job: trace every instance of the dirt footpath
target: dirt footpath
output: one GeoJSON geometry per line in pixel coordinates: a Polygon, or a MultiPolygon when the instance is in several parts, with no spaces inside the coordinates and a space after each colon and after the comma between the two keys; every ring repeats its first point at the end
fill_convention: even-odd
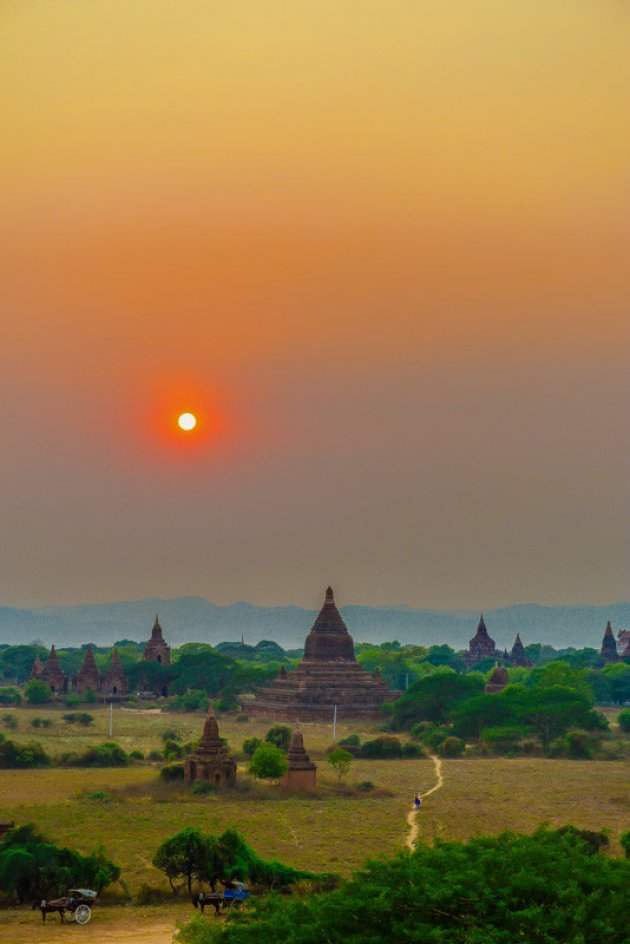
{"type": "Polygon", "coordinates": [[[150,907],[118,906],[94,908],[92,920],[86,925],[80,927],[73,922],[60,923],[57,916],[49,916],[45,924],[42,923],[39,911],[31,911],[28,907],[0,911],[0,941],[4,944],[172,944],[177,922],[185,920],[196,913],[190,903],[177,902],[172,905],[150,907]]]}

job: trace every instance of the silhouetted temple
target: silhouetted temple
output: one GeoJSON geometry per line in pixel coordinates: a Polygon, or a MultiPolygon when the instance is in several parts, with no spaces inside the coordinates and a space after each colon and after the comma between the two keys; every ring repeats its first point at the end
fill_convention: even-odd
{"type": "Polygon", "coordinates": [[[517,633],[513,647],[509,656],[510,665],[527,668],[531,667],[532,663],[527,657],[524,647],[519,634],[517,633]]]}
{"type": "Polygon", "coordinates": [[[207,781],[217,786],[225,785],[230,786],[234,785],[236,778],[236,762],[219,736],[218,725],[211,705],[205,722],[202,736],[195,751],[184,760],[184,778],[187,785],[198,780],[207,781]]]}
{"type": "Polygon", "coordinates": [[[475,635],[470,641],[468,650],[464,655],[464,660],[467,666],[471,666],[485,659],[491,658],[497,660],[502,658],[501,654],[496,648],[494,640],[489,636],[484,619],[483,614],[481,614],[478,626],[475,635]]]}
{"type": "Polygon", "coordinates": [[[625,659],[630,658],[630,631],[626,630],[620,630],[617,636],[617,651],[620,656],[625,659]]]}
{"type": "Polygon", "coordinates": [[[150,639],[145,646],[143,658],[147,661],[152,661],[160,663],[164,665],[170,665],[170,647],[165,641],[162,634],[162,629],[159,622],[158,616],[156,616],[150,639]]]}
{"type": "Polygon", "coordinates": [[[610,621],[608,621],[606,626],[601,648],[600,651],[600,658],[608,662],[615,662],[619,660],[619,656],[615,639],[612,629],[610,621]]]}
{"type": "Polygon", "coordinates": [[[325,602],[305,642],[303,659],[294,671],[282,670],[273,682],[259,690],[254,702],[245,709],[249,714],[259,717],[297,721],[332,720],[335,705],[341,717],[380,717],[380,707],[384,702],[393,698],[396,693],[390,692],[378,673],[370,676],[355,659],[353,640],[335,604],[333,592],[330,586],[326,592],[325,602]]]}

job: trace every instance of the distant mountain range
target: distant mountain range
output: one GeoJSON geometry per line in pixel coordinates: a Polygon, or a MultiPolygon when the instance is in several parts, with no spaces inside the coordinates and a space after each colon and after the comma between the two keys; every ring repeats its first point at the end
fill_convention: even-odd
{"type": "MultiPolygon", "coordinates": [[[[0,607],[0,644],[28,643],[37,639],[61,648],[90,642],[107,646],[120,639],[147,640],[157,612],[166,640],[176,646],[192,641],[215,643],[244,638],[249,645],[268,638],[287,648],[301,648],[317,613],[294,606],[262,607],[243,602],[220,607],[200,597],[183,597],[169,600],[155,598],[139,601],[65,607],[49,606],[32,609],[0,607]]],[[[599,648],[607,620],[611,621],[615,634],[622,628],[630,628],[630,602],[599,606],[588,605],[547,607],[534,604],[523,604],[486,611],[484,615],[489,632],[499,648],[511,647],[518,631],[525,645],[539,641],[560,648],[589,646],[599,648]]],[[[446,611],[415,609],[405,606],[372,607],[351,605],[340,609],[356,643],[394,641],[426,645],[446,643],[457,649],[465,648],[476,629],[479,613],[471,611],[446,611]]]]}

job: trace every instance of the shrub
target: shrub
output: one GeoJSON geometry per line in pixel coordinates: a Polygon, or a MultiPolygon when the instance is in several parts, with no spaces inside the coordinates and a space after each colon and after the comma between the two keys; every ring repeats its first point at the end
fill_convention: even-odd
{"type": "Polygon", "coordinates": [[[195,795],[202,796],[217,792],[217,787],[209,781],[195,781],[191,788],[191,793],[195,795]]]}
{"type": "Polygon", "coordinates": [[[265,741],[274,745],[281,750],[287,752],[291,742],[292,734],[291,729],[285,725],[276,725],[270,728],[265,736],[265,741]]]}
{"type": "Polygon", "coordinates": [[[251,757],[255,751],[262,742],[260,738],[256,737],[252,737],[244,740],[242,748],[243,752],[247,757],[251,757]]]}
{"type": "Polygon", "coordinates": [[[181,742],[182,739],[180,733],[173,729],[166,729],[160,736],[163,743],[170,741],[174,741],[181,742]]]}
{"type": "Polygon", "coordinates": [[[98,700],[97,693],[92,690],[92,689],[88,687],[85,694],[85,701],[89,704],[95,704],[98,700]]]}
{"type": "Polygon", "coordinates": [[[18,690],[12,687],[2,687],[0,690],[0,705],[20,704],[22,700],[22,695],[18,690]]]}
{"type": "Polygon", "coordinates": [[[630,830],[621,834],[620,839],[620,843],[623,850],[627,859],[630,859],[630,830]]]}
{"type": "Polygon", "coordinates": [[[425,753],[419,745],[411,743],[403,744],[402,753],[403,758],[420,758],[425,756],[425,753]]]}
{"type": "Polygon", "coordinates": [[[14,714],[5,714],[2,718],[2,723],[5,728],[12,730],[16,730],[18,727],[18,721],[14,714]]]}
{"type": "Polygon", "coordinates": [[[163,767],[160,771],[159,778],[163,781],[168,782],[183,781],[184,777],[184,765],[180,763],[176,763],[163,767]]]}
{"type": "Polygon", "coordinates": [[[107,802],[111,801],[111,797],[106,791],[102,790],[98,790],[88,794],[87,799],[94,801],[107,802]]]}
{"type": "Polygon", "coordinates": [[[118,767],[127,765],[129,759],[127,754],[122,747],[114,742],[105,742],[101,744],[88,747],[81,755],[74,752],[61,754],[57,762],[64,766],[79,767],[118,767]]]}
{"type": "Polygon", "coordinates": [[[149,752],[148,757],[149,761],[163,761],[164,757],[163,753],[158,750],[154,749],[149,752]]]}
{"type": "Polygon", "coordinates": [[[28,702],[33,705],[44,704],[52,700],[52,691],[49,685],[37,679],[33,679],[25,685],[24,693],[28,702]]]}
{"type": "Polygon", "coordinates": [[[596,749],[598,745],[598,738],[586,731],[570,731],[561,738],[557,739],[549,748],[548,752],[551,757],[568,757],[572,759],[585,760],[589,760],[593,758],[596,749]]]}
{"type": "Polygon", "coordinates": [[[494,752],[499,753],[514,751],[516,747],[529,732],[526,727],[515,725],[504,725],[485,729],[482,733],[480,740],[494,752]]]}
{"type": "Polygon", "coordinates": [[[371,791],[376,787],[372,781],[367,780],[361,782],[357,785],[357,789],[363,792],[369,792],[371,791]]]}
{"type": "Polygon", "coordinates": [[[164,757],[168,760],[176,760],[181,758],[184,753],[184,749],[183,745],[173,740],[167,740],[164,744],[164,757]]]}
{"type": "Polygon", "coordinates": [[[135,749],[128,754],[130,760],[140,760],[140,761],[144,760],[144,755],[142,751],[135,749]]]}
{"type": "Polygon", "coordinates": [[[460,737],[450,736],[443,740],[441,744],[438,747],[438,752],[441,757],[450,758],[458,757],[463,754],[465,747],[465,743],[460,737]]]}
{"type": "Polygon", "coordinates": [[[210,704],[210,700],[206,692],[202,690],[188,689],[185,693],[174,698],[170,707],[174,710],[178,710],[187,712],[191,712],[199,710],[207,712],[210,704]]]}
{"type": "Polygon", "coordinates": [[[65,699],[65,705],[68,707],[78,707],[81,702],[80,696],[76,693],[72,693],[67,695],[65,699]]]}
{"type": "Polygon", "coordinates": [[[369,759],[385,759],[400,758],[402,755],[402,744],[398,738],[390,735],[383,735],[369,741],[365,741],[361,747],[361,757],[369,759]]]}
{"type": "Polygon", "coordinates": [[[62,720],[69,724],[77,724],[84,727],[90,727],[94,722],[94,716],[86,712],[73,712],[62,715],[62,720]]]}
{"type": "Polygon", "coordinates": [[[436,730],[437,726],[434,722],[426,721],[422,721],[412,726],[410,733],[411,737],[416,740],[424,740],[425,736],[430,732],[436,730]]]}
{"type": "Polygon", "coordinates": [[[25,769],[49,766],[51,760],[38,742],[30,742],[23,744],[7,739],[0,733],[0,769],[25,769]]]}
{"type": "Polygon", "coordinates": [[[265,741],[257,747],[251,759],[249,770],[257,778],[271,781],[279,779],[286,771],[288,767],[288,763],[285,753],[273,743],[265,741]]]}
{"type": "Polygon", "coordinates": [[[243,713],[241,713],[236,716],[235,721],[241,723],[245,723],[249,721],[249,716],[243,713]]]}
{"type": "Polygon", "coordinates": [[[624,709],[620,711],[617,717],[617,721],[621,730],[626,733],[630,733],[630,709],[624,709]]]}

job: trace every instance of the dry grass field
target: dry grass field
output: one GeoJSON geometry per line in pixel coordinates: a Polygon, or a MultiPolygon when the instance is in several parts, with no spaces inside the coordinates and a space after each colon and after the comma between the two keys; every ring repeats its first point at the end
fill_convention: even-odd
{"type": "MultiPolygon", "coordinates": [[[[34,822],[55,840],[87,852],[101,844],[121,867],[128,890],[134,896],[143,884],[166,888],[166,881],[150,862],[159,842],[185,826],[198,826],[214,833],[235,826],[261,856],[315,871],[334,871],[347,875],[368,857],[390,854],[404,846],[409,826],[406,821],[414,791],[426,792],[435,782],[432,760],[355,761],[346,779],[348,787],[369,779],[376,786],[374,793],[340,792],[325,760],[325,750],[332,740],[332,725],[304,724],[305,745],[319,766],[320,796],[283,796],[274,788],[262,786],[193,798],[179,786],[166,790],[155,789],[159,765],[140,763],[127,768],[94,770],[54,768],[36,771],[0,771],[0,819],[14,819],[17,823],[34,822]],[[105,790],[111,799],[94,800],[88,794],[105,790]]],[[[468,759],[443,761],[444,787],[426,800],[419,816],[419,841],[437,837],[463,839],[475,834],[496,833],[507,828],[529,832],[543,821],[554,827],[568,822],[590,829],[611,828],[611,853],[620,855],[619,833],[630,828],[630,765],[626,762],[598,762],[537,759],[468,759]]],[[[15,944],[60,940],[80,934],[82,941],[168,941],[175,918],[189,913],[188,907],[119,905],[101,908],[88,928],[41,927],[35,912],[0,912],[0,939],[15,944]],[[150,927],[154,937],[141,936],[150,927]]],[[[10,711],[18,718],[18,730],[6,734],[18,740],[37,739],[53,754],[107,739],[109,719],[106,708],[89,709],[96,717],[94,728],[78,730],[63,723],[60,710],[24,708],[10,711]],[[33,716],[53,718],[52,728],[33,730],[29,722],[33,716]]],[[[198,715],[164,714],[118,709],[114,711],[114,739],[126,749],[147,751],[161,747],[160,734],[169,729],[177,730],[185,740],[200,736],[203,719],[198,715]]],[[[233,717],[219,719],[220,730],[237,753],[245,737],[263,736],[271,723],[258,721],[238,722],[233,717]]],[[[376,736],[378,724],[361,727],[339,724],[337,737],[356,732],[364,736],[376,736]]],[[[248,779],[242,760],[238,772],[242,787],[248,779]]],[[[123,892],[116,889],[108,896],[112,902],[123,892]]]]}

